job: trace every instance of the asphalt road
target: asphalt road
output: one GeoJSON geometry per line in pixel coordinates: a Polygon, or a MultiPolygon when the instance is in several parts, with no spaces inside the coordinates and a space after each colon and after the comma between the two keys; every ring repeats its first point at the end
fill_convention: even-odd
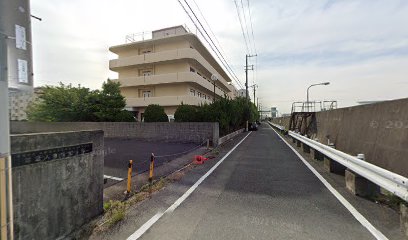
{"type": "MultiPolygon", "coordinates": [[[[90,239],[126,239],[140,229],[155,216],[159,215],[158,220],[138,239],[278,239],[375,239],[373,235],[362,225],[351,214],[303,163],[269,126],[263,124],[258,132],[253,132],[190,194],[174,211],[170,211],[160,215],[174,203],[202,176],[217,162],[219,158],[197,167],[186,175],[178,182],[171,184],[148,200],[130,209],[126,219],[110,232],[94,236],[90,239]]],[[[227,151],[221,150],[221,156],[227,151]]],[[[234,145],[238,142],[233,140],[234,145]]]]}
{"type": "MultiPolygon", "coordinates": [[[[109,138],[104,141],[105,156],[104,157],[104,175],[105,175],[117,178],[126,178],[127,176],[128,166],[129,160],[133,160],[133,173],[138,173],[146,171],[149,169],[150,159],[151,153],[154,153],[157,157],[155,161],[155,166],[160,166],[163,162],[170,161],[181,156],[185,152],[195,148],[199,144],[191,143],[177,143],[155,142],[150,142],[133,139],[109,139],[109,138]]],[[[110,179],[108,183],[104,186],[106,187],[116,182],[110,179]]]]}

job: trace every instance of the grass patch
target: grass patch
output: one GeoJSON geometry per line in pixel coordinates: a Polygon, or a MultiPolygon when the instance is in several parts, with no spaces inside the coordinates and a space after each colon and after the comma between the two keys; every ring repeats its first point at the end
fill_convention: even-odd
{"type": "Polygon", "coordinates": [[[393,209],[397,211],[399,211],[400,207],[400,204],[408,205],[407,204],[404,200],[397,196],[390,193],[386,194],[381,194],[377,196],[373,197],[373,200],[378,203],[386,205],[393,209]]]}

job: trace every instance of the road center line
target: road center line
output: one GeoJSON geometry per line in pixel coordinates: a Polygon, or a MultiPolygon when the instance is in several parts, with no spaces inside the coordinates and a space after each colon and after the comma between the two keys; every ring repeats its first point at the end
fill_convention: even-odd
{"type": "Polygon", "coordinates": [[[297,151],[297,150],[290,145],[287,141],[268,124],[268,125],[286,144],[302,161],[309,169],[341,203],[355,218],[358,221],[377,239],[382,240],[388,240],[388,238],[384,235],[369,222],[362,214],[358,212],[358,210],[353,207],[351,203],[346,200],[326,179],[312,167],[308,161],[303,158],[297,151]]]}
{"type": "Polygon", "coordinates": [[[130,236],[126,239],[129,240],[134,240],[138,239],[155,223],[161,218],[164,214],[173,212],[184,200],[188,198],[191,194],[219,165],[238,147],[251,133],[250,131],[242,140],[238,143],[221,159],[204,175],[191,187],[178,199],[163,213],[164,212],[159,212],[150,219],[137,230],[130,236]]]}

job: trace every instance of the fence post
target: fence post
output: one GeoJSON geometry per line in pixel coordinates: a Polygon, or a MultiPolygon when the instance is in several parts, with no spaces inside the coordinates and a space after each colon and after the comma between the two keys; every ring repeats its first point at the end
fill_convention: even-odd
{"type": "Polygon", "coordinates": [[[133,160],[129,160],[128,168],[128,172],[127,187],[127,194],[129,194],[131,190],[131,182],[132,172],[133,160]]]}

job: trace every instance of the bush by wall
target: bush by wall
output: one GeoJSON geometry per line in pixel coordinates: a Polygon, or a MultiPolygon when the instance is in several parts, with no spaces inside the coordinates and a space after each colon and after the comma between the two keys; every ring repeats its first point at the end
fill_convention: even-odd
{"type": "Polygon", "coordinates": [[[164,110],[164,108],[156,104],[151,104],[146,107],[144,114],[144,121],[147,122],[168,122],[168,118],[164,110]]]}
{"type": "Polygon", "coordinates": [[[259,114],[256,107],[253,103],[249,103],[245,98],[240,97],[233,100],[225,98],[223,98],[211,104],[206,104],[199,106],[183,105],[183,104],[178,107],[175,114],[175,121],[180,122],[219,122],[220,134],[222,136],[239,129],[245,127],[246,120],[252,122],[259,119],[259,114]]]}

